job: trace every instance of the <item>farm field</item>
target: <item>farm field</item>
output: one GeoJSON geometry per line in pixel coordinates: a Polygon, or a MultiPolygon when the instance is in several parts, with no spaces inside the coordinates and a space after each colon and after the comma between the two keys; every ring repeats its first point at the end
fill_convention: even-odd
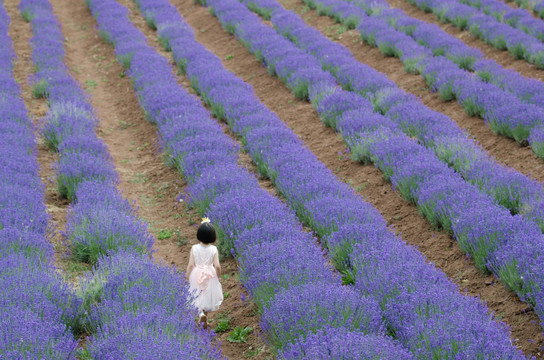
{"type": "Polygon", "coordinates": [[[485,1],[329,0],[0,0],[0,164],[0,250],[1,358],[12,359],[273,359],[544,359],[544,61],[544,21],[539,18],[540,3],[485,1]],[[200,221],[206,216],[217,229],[224,300],[219,310],[209,314],[209,329],[200,327],[184,275],[200,221]]]}

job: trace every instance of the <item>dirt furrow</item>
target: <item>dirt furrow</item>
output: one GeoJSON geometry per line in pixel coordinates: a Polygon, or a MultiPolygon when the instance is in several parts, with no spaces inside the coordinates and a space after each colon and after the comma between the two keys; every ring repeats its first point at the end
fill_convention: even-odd
{"type": "MultiPolygon", "coordinates": [[[[185,194],[186,184],[177,171],[166,166],[159,151],[156,127],[145,119],[129,79],[125,75],[124,69],[118,64],[112,47],[104,42],[95,31],[96,23],[83,1],[71,2],[69,7],[63,0],[51,0],[54,10],[62,25],[65,39],[66,61],[72,75],[90,94],[90,100],[100,120],[98,135],[107,145],[120,178],[119,187],[125,197],[134,202],[139,214],[150,226],[149,230],[155,238],[154,253],[155,258],[177,267],[180,272],[186,270],[191,246],[196,243],[196,228],[200,222],[199,216],[184,203],[177,200],[180,194],[185,194]]],[[[258,319],[255,308],[240,300],[245,292],[239,282],[239,272],[235,261],[228,259],[222,262],[223,272],[221,280],[226,298],[220,310],[210,316],[211,327],[215,328],[214,320],[219,316],[231,318],[231,328],[248,325],[258,330],[258,319]]],[[[227,333],[217,337],[222,343],[222,353],[232,358],[243,358],[243,354],[260,352],[264,354],[262,341],[253,335],[247,344],[233,344],[225,340],[227,333]]],[[[246,155],[241,157],[241,162],[251,162],[246,155]]]]}
{"type": "MultiPolygon", "coordinates": [[[[231,35],[224,31],[218,21],[206,9],[193,4],[190,0],[172,0],[194,30],[196,38],[223,61],[224,66],[248,83],[252,85],[257,95],[265,105],[273,111],[304,140],[307,147],[341,179],[350,185],[378,209],[393,228],[407,243],[415,245],[434,263],[471,295],[477,295],[487,302],[489,308],[510,325],[512,332],[512,341],[527,353],[540,356],[539,346],[543,344],[543,339],[536,315],[510,291],[497,281],[493,276],[482,274],[466,256],[461,252],[454,239],[443,233],[435,231],[423,217],[419,215],[416,207],[404,201],[382,177],[381,172],[372,166],[365,166],[351,161],[341,138],[331,129],[324,126],[309,103],[297,100],[278,78],[269,76],[266,69],[231,35]]],[[[359,38],[344,35],[348,42],[359,43],[359,38]]],[[[371,63],[383,61],[383,57],[375,57],[371,63]]],[[[417,89],[419,85],[415,80],[411,84],[417,89]]]]}

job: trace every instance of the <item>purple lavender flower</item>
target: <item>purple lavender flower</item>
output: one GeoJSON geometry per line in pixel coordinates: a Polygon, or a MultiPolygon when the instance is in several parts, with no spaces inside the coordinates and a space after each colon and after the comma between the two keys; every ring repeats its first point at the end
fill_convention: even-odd
{"type": "Polygon", "coordinates": [[[404,359],[408,360],[414,358],[413,354],[409,352],[393,340],[386,337],[349,332],[331,327],[327,327],[309,335],[298,339],[293,343],[288,345],[279,352],[279,357],[283,359],[296,360],[309,360],[313,359],[318,360],[335,359],[342,360],[355,359],[359,360],[368,359],[382,359],[387,360],[404,359]]]}

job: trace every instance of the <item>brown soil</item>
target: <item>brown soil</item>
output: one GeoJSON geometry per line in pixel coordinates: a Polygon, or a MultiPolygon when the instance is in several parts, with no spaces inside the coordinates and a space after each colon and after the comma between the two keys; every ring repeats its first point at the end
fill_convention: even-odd
{"type": "MultiPolygon", "coordinates": [[[[186,269],[190,247],[197,242],[195,236],[200,216],[176,199],[180,193],[184,193],[187,185],[180,177],[176,170],[166,167],[157,148],[157,128],[145,119],[136,99],[134,91],[122,68],[116,61],[112,47],[103,42],[94,31],[96,23],[83,2],[73,2],[69,7],[61,0],[52,0],[52,4],[62,26],[65,39],[66,63],[71,70],[71,74],[91,94],[91,102],[100,120],[97,134],[107,144],[121,181],[119,187],[125,197],[134,202],[139,214],[149,225],[149,230],[155,236],[154,255],[156,259],[175,266],[182,271],[186,269]]],[[[241,286],[236,262],[232,259],[222,260],[223,274],[221,281],[224,289],[228,294],[219,312],[209,316],[211,328],[215,327],[215,319],[220,313],[231,317],[231,328],[238,326],[251,326],[259,333],[259,319],[252,304],[243,303],[240,299],[245,290],[241,286]]],[[[218,343],[222,341],[221,347],[223,354],[235,359],[252,352],[260,354],[259,359],[268,354],[260,338],[253,333],[246,344],[234,344],[226,341],[227,333],[217,336],[218,343]]],[[[241,162],[249,162],[242,157],[241,162]]]]}
{"type": "MultiPolygon", "coordinates": [[[[306,146],[341,179],[348,183],[378,209],[395,230],[407,243],[416,245],[425,256],[439,267],[464,290],[472,295],[480,296],[491,310],[512,328],[512,341],[526,353],[541,356],[539,347],[544,341],[537,316],[510,291],[497,281],[493,276],[482,274],[466,256],[461,252],[454,239],[443,233],[435,231],[423,217],[419,215],[416,207],[404,201],[382,177],[381,172],[372,166],[365,166],[351,161],[344,153],[346,149],[340,137],[331,129],[324,126],[309,103],[297,100],[278,78],[270,77],[265,69],[234,37],[223,30],[216,18],[211,15],[207,9],[194,5],[188,0],[172,0],[188,23],[194,28],[196,39],[223,60],[223,65],[245,81],[252,85],[257,95],[266,106],[273,111],[304,140],[306,146]]],[[[370,49],[364,49],[371,57],[367,62],[372,65],[386,61],[383,56],[371,53],[370,49]]],[[[317,18],[316,12],[308,12],[306,18],[314,19],[317,24],[324,22],[326,28],[332,25],[327,18],[317,18]]],[[[301,6],[294,0],[289,0],[286,5],[301,6]]],[[[359,43],[358,37],[348,38],[348,42],[359,43]]],[[[415,78],[412,86],[420,87],[415,78]]],[[[396,74],[400,75],[403,70],[399,68],[396,74]]],[[[390,69],[398,68],[398,64],[394,64],[390,69]]]]}

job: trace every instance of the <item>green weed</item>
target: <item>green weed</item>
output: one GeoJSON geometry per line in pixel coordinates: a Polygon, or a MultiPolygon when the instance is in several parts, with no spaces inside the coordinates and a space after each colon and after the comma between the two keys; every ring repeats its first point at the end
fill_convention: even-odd
{"type": "Polygon", "coordinates": [[[228,341],[234,343],[238,343],[247,342],[247,338],[252,331],[253,330],[252,328],[248,326],[244,328],[238,326],[231,332],[230,332],[228,337],[227,338],[228,341]]]}
{"type": "Polygon", "coordinates": [[[159,231],[158,238],[160,240],[162,240],[171,238],[173,234],[173,230],[171,229],[162,229],[159,231]]]}
{"type": "Polygon", "coordinates": [[[222,333],[226,332],[231,329],[230,328],[230,322],[231,318],[223,314],[221,314],[218,318],[216,328],[213,330],[217,333],[222,333]]]}

